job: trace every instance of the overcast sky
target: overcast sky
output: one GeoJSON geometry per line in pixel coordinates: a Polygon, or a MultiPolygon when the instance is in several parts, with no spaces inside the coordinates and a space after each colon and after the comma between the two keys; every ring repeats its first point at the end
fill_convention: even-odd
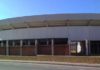
{"type": "Polygon", "coordinates": [[[0,19],[12,18],[13,17],[27,16],[34,15],[49,14],[53,14],[68,13],[100,13],[100,0],[0,0],[0,19]]]}

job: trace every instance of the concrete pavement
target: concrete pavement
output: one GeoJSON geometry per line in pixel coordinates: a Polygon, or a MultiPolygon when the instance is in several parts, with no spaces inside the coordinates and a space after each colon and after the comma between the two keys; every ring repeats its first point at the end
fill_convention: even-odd
{"type": "Polygon", "coordinates": [[[75,66],[62,65],[58,65],[46,64],[41,64],[31,63],[27,63],[13,62],[0,62],[0,70],[100,70],[100,68],[96,67],[89,67],[75,66]]]}
{"type": "Polygon", "coordinates": [[[29,63],[42,64],[46,64],[57,65],[61,65],[74,66],[78,66],[91,67],[96,67],[100,68],[100,64],[93,64],[81,63],[74,63],[62,62],[49,61],[31,61],[27,60],[29,61],[23,60],[0,60],[0,62],[8,62],[21,63],[29,63]]]}

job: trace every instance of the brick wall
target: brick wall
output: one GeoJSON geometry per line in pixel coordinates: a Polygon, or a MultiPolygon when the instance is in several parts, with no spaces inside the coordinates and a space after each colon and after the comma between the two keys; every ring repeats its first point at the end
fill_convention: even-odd
{"type": "Polygon", "coordinates": [[[36,55],[35,52],[35,46],[23,46],[22,49],[22,55],[25,56],[31,56],[36,55]]]}
{"type": "Polygon", "coordinates": [[[68,55],[69,53],[69,49],[68,45],[64,44],[62,45],[54,45],[54,55],[68,55]]]}
{"type": "Polygon", "coordinates": [[[0,55],[5,55],[6,53],[6,47],[0,47],[0,55]]]}
{"type": "Polygon", "coordinates": [[[42,46],[38,46],[38,54],[41,54],[46,55],[44,54],[48,55],[51,55],[51,46],[49,45],[50,46],[46,45],[40,45],[42,46]]]}
{"type": "Polygon", "coordinates": [[[20,47],[19,46],[15,46],[13,47],[9,47],[9,55],[20,55],[20,47]]]}

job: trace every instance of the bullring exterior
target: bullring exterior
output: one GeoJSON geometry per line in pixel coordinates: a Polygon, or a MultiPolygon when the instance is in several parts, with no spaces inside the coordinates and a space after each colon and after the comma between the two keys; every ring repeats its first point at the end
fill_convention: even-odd
{"type": "Polygon", "coordinates": [[[100,55],[100,14],[53,14],[49,15],[45,15],[29,16],[22,17],[12,18],[1,20],[0,21],[0,55],[17,55],[26,56],[43,55],[66,55],[64,56],[71,55],[100,55]]]}

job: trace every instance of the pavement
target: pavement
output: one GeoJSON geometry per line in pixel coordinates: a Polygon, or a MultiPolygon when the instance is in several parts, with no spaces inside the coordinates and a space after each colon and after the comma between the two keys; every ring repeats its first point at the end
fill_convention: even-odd
{"type": "Polygon", "coordinates": [[[28,61],[24,60],[0,60],[0,62],[8,62],[21,63],[31,63],[40,64],[44,64],[57,65],[62,65],[73,66],[77,66],[90,67],[96,67],[100,68],[100,64],[94,64],[82,63],[74,63],[62,62],[49,61],[32,61],[26,60],[28,61]]]}
{"type": "Polygon", "coordinates": [[[54,64],[56,65],[50,64],[42,64],[36,63],[38,64],[34,63],[32,63],[28,62],[30,63],[24,62],[26,63],[20,62],[15,61],[17,62],[7,61],[9,62],[5,61],[2,61],[4,62],[0,62],[0,70],[100,70],[100,68],[96,67],[88,67],[80,66],[76,66],[62,65],[58,65],[54,64]]]}

